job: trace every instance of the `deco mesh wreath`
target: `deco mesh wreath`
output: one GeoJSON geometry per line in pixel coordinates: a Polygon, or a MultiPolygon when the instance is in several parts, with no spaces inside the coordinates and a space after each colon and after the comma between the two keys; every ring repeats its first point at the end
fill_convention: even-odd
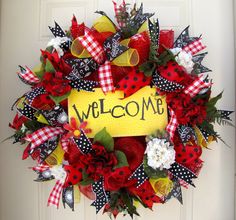
{"type": "Polygon", "coordinates": [[[221,138],[214,130],[212,123],[229,124],[231,111],[219,110],[215,107],[222,94],[212,98],[211,93],[212,82],[205,73],[211,71],[201,64],[207,53],[198,53],[205,49],[201,37],[190,37],[188,26],[174,42],[174,31],[160,30],[158,20],[150,20],[153,14],[143,12],[143,6],[130,8],[124,2],[120,5],[114,3],[117,25],[102,11],[96,11],[100,16],[91,28],[86,27],[84,23],[78,24],[74,15],[70,29],[65,33],[55,21],[55,27],[49,27],[54,37],[48,44],[46,50],[41,50],[40,66],[33,70],[20,66],[19,78],[26,84],[31,86],[31,90],[19,98],[15,104],[17,113],[10,127],[15,129],[14,143],[28,144],[23,154],[23,160],[31,156],[38,164],[32,168],[38,175],[36,181],[41,182],[55,179],[55,185],[50,194],[47,205],[58,207],[60,199],[73,210],[80,192],[93,201],[91,205],[96,207],[97,213],[101,210],[115,216],[121,212],[131,215],[138,215],[136,208],[138,202],[151,210],[154,203],[165,203],[174,196],[182,203],[181,187],[194,186],[193,181],[198,175],[203,163],[201,159],[202,149],[207,147],[209,143],[221,138]],[[119,104],[109,109],[106,104],[115,94],[121,94],[118,98],[119,104]],[[145,124],[145,115],[148,111],[152,121],[145,124]],[[91,93],[99,102],[89,103],[91,93]],[[81,105],[87,105],[88,111],[80,113],[81,105]],[[76,104],[68,104],[71,96],[75,96],[76,104]],[[141,104],[135,100],[143,96],[141,104]],[[155,91],[148,97],[143,97],[151,91],[155,91]],[[106,115],[102,122],[97,120],[102,117],[106,115]],[[99,130],[95,132],[92,124],[99,130]],[[161,114],[165,117],[158,121],[161,114]],[[77,114],[72,114],[73,109],[77,114]],[[108,124],[113,122],[113,127],[108,124]]]}

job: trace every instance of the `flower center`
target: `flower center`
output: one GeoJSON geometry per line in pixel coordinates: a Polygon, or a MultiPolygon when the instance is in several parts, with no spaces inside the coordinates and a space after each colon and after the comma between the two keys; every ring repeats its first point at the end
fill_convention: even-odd
{"type": "Polygon", "coordinates": [[[76,130],[73,132],[74,136],[78,137],[80,134],[80,130],[76,130]]]}

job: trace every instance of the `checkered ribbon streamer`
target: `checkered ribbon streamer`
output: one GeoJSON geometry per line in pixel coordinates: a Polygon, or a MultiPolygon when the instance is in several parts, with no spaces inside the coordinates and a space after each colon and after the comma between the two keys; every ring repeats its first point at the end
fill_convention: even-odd
{"type": "Polygon", "coordinates": [[[80,42],[83,46],[91,55],[98,64],[100,64],[99,68],[98,69],[98,73],[101,87],[104,93],[106,93],[110,91],[114,91],[114,87],[113,82],[111,70],[111,65],[109,61],[105,61],[106,55],[104,48],[100,45],[98,41],[93,37],[92,33],[88,30],[84,33],[86,34],[82,37],[79,37],[80,42]]]}
{"type": "Polygon", "coordinates": [[[62,137],[60,141],[61,143],[62,149],[66,152],[67,152],[69,144],[70,144],[70,140],[68,138],[64,137],[62,137]]]}
{"type": "Polygon", "coordinates": [[[174,111],[170,108],[169,107],[170,118],[171,118],[169,123],[166,128],[166,130],[169,134],[172,141],[173,140],[175,132],[178,126],[177,118],[174,111]]]}
{"type": "Polygon", "coordinates": [[[192,84],[187,87],[184,91],[185,94],[189,94],[192,97],[196,96],[203,88],[207,88],[211,86],[213,84],[211,83],[204,82],[204,78],[205,78],[202,74],[202,76],[195,80],[192,84]]]}
{"type": "Polygon", "coordinates": [[[47,165],[40,164],[34,167],[32,167],[32,170],[35,171],[39,172],[43,172],[49,169],[50,167],[47,165]]]}
{"type": "Polygon", "coordinates": [[[111,70],[111,65],[109,61],[106,61],[104,64],[99,67],[98,72],[99,79],[101,87],[104,93],[106,93],[110,91],[114,92],[113,80],[111,70]]]}
{"type": "Polygon", "coordinates": [[[48,202],[48,206],[55,206],[57,208],[59,207],[60,199],[62,192],[64,183],[65,182],[61,180],[57,180],[57,181],[51,192],[49,196],[48,202]]]}
{"type": "Polygon", "coordinates": [[[199,39],[189,44],[183,48],[184,51],[188,53],[191,53],[191,55],[195,55],[196,54],[202,50],[206,48],[206,46],[202,44],[202,39],[199,38],[199,39]]]}
{"type": "Polygon", "coordinates": [[[100,64],[104,62],[105,56],[105,52],[103,48],[99,43],[94,37],[92,33],[88,30],[86,30],[84,36],[78,38],[80,42],[87,51],[89,52],[96,62],[100,64]]]}
{"type": "Polygon", "coordinates": [[[24,139],[27,141],[31,142],[30,150],[34,149],[35,148],[48,140],[58,135],[63,133],[64,131],[65,130],[59,127],[51,127],[47,126],[49,127],[44,127],[38,130],[31,134],[27,135],[24,139]]]}
{"type": "Polygon", "coordinates": [[[124,0],[123,1],[119,6],[115,1],[113,1],[115,14],[116,15],[116,19],[118,24],[120,28],[125,27],[125,23],[121,17],[122,12],[124,12],[126,7],[126,4],[124,0]]]}
{"type": "Polygon", "coordinates": [[[35,84],[40,82],[39,78],[27,67],[23,68],[22,66],[18,66],[20,67],[20,72],[17,73],[20,78],[21,79],[27,83],[31,84],[35,84]]]}

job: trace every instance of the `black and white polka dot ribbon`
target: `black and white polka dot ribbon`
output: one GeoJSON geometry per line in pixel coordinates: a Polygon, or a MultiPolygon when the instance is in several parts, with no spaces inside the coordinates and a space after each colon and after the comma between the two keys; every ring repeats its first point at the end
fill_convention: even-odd
{"type": "MultiPolygon", "coordinates": [[[[49,25],[49,28],[54,36],[56,37],[60,37],[61,38],[66,37],[66,35],[64,31],[62,29],[57,23],[56,21],[55,23],[55,27],[50,27],[49,25]]],[[[68,41],[61,43],[60,47],[65,50],[68,50],[70,46],[70,42],[71,43],[68,39],[68,41]]]]}
{"type": "Polygon", "coordinates": [[[216,111],[220,114],[223,119],[230,120],[231,121],[230,115],[235,111],[220,110],[216,111]]]}
{"type": "Polygon", "coordinates": [[[45,89],[42,87],[37,87],[35,88],[26,94],[26,98],[30,104],[32,104],[35,98],[38,96],[46,93],[45,89]]]}
{"type": "Polygon", "coordinates": [[[139,188],[148,178],[148,177],[144,170],[144,167],[143,162],[132,174],[129,178],[129,180],[132,179],[137,179],[137,188],[139,188]]]}
{"type": "Polygon", "coordinates": [[[37,120],[36,116],[35,115],[35,114],[37,111],[38,110],[32,107],[28,104],[27,103],[23,103],[24,107],[23,105],[23,108],[19,107],[17,107],[17,111],[22,115],[26,117],[31,120],[37,120]]]}
{"type": "Polygon", "coordinates": [[[98,213],[106,204],[109,200],[110,195],[108,191],[107,193],[104,188],[104,181],[102,177],[100,180],[92,184],[92,189],[93,191],[96,195],[96,200],[90,205],[93,206],[96,208],[96,213],[98,213]]]}
{"type": "Polygon", "coordinates": [[[76,79],[78,80],[74,80],[70,82],[70,86],[73,88],[78,90],[78,91],[82,90],[92,92],[96,91],[94,89],[98,84],[97,82],[93,81],[86,80],[80,79],[76,79]]]}
{"type": "Polygon", "coordinates": [[[180,179],[193,186],[194,186],[193,181],[192,183],[192,179],[197,178],[197,177],[192,171],[187,168],[176,162],[172,164],[170,169],[169,170],[174,176],[180,179]]]}
{"type": "Polygon", "coordinates": [[[175,92],[180,90],[184,88],[184,86],[174,82],[172,82],[159,75],[158,72],[156,72],[153,74],[153,78],[152,80],[155,86],[162,91],[169,92],[175,92]]]}
{"type": "Polygon", "coordinates": [[[80,130],[81,134],[79,139],[77,138],[73,138],[74,142],[78,145],[77,146],[82,153],[84,154],[88,154],[92,149],[92,144],[89,139],[86,135],[82,129],[80,130]]]}

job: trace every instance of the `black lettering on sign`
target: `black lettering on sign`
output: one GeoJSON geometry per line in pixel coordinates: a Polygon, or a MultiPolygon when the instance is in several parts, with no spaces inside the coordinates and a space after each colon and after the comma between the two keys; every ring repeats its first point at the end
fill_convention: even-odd
{"type": "Polygon", "coordinates": [[[146,101],[144,97],[143,96],[142,103],[142,113],[141,120],[145,120],[145,111],[148,111],[149,109],[150,104],[153,111],[155,115],[157,112],[155,109],[154,105],[150,97],[149,96],[147,103],[146,101]]]}
{"type": "Polygon", "coordinates": [[[127,103],[125,108],[126,112],[129,116],[134,117],[139,113],[139,104],[138,103],[134,101],[131,101],[127,103]],[[133,115],[130,111],[130,107],[132,103],[133,104],[137,106],[133,109],[136,109],[136,113],[134,114],[133,115]]]}
{"type": "Polygon", "coordinates": [[[115,106],[114,106],[111,112],[111,116],[114,118],[120,118],[124,116],[125,116],[124,110],[125,108],[123,106],[119,105],[115,106]],[[123,110],[123,114],[117,115],[116,113],[115,115],[115,110],[119,108],[123,110]]]}
{"type": "Polygon", "coordinates": [[[75,104],[73,105],[72,106],[80,122],[87,120],[89,118],[97,118],[104,114],[108,114],[112,116],[111,117],[115,118],[119,118],[127,116],[132,117],[136,117],[136,116],[140,118],[140,120],[145,120],[145,119],[147,112],[160,115],[164,114],[164,111],[163,102],[161,98],[159,98],[152,100],[151,97],[145,98],[143,97],[140,103],[136,101],[130,101],[126,104],[122,105],[109,106],[109,104],[107,104],[105,99],[99,99],[97,102],[95,101],[88,105],[87,109],[83,111],[79,111],[79,109],[75,104]]]}

